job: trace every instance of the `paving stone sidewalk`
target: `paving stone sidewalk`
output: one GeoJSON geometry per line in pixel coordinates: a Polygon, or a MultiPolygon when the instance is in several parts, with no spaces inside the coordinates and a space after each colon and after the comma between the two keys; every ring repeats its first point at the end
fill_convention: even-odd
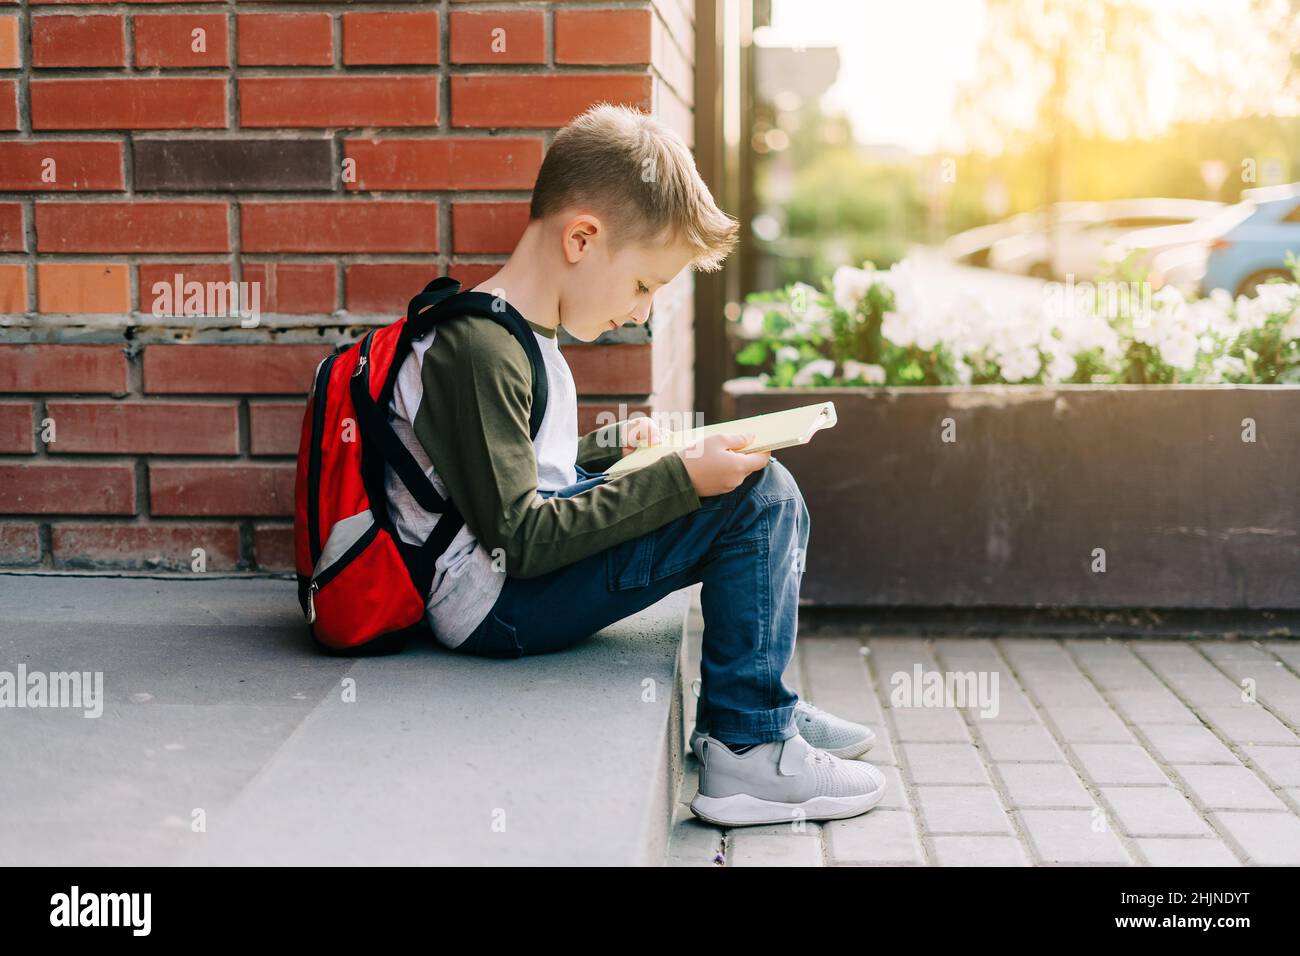
{"type": "MultiPolygon", "coordinates": [[[[720,830],[693,817],[687,806],[697,791],[698,762],[688,753],[670,850],[672,865],[985,865],[1134,865],[1215,866],[1300,865],[1300,641],[913,638],[801,636],[786,682],[814,705],[872,727],[879,741],[863,758],[883,768],[889,783],[884,801],[865,815],[841,821],[720,830]],[[913,683],[919,666],[922,674],[974,674],[994,696],[957,701],[974,706],[896,706],[895,691],[913,683]]],[[[686,683],[697,676],[702,622],[696,605],[686,652],[686,683]]],[[[685,734],[694,722],[694,696],[687,690],[685,734]]]]}

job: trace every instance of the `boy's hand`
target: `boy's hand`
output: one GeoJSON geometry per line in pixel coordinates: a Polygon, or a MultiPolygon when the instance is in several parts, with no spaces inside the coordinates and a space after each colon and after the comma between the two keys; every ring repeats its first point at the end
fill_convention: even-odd
{"type": "Polygon", "coordinates": [[[697,493],[700,498],[727,493],[741,484],[747,475],[767,465],[771,455],[770,451],[746,453],[734,451],[754,441],[755,433],[733,433],[710,436],[677,453],[682,456],[697,493]]]}
{"type": "Polygon", "coordinates": [[[661,436],[659,426],[652,418],[645,416],[630,417],[626,422],[625,437],[626,444],[622,447],[621,451],[624,456],[639,447],[651,446],[659,443],[661,436]]]}

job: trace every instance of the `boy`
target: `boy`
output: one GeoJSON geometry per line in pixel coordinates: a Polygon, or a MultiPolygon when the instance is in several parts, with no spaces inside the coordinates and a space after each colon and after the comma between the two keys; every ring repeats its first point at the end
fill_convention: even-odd
{"type": "MultiPolygon", "coordinates": [[[[871,808],[883,795],[883,776],[868,763],[839,759],[864,753],[873,739],[871,731],[802,704],[780,678],[793,653],[802,562],[811,524],[801,494],[789,471],[768,453],[741,453],[749,435],[716,436],[614,480],[601,472],[634,446],[657,440],[657,425],[645,416],[601,427],[579,438],[574,380],[558,347],[558,327],[586,342],[629,321],[646,323],[654,295],[685,267],[715,271],[736,242],[737,224],[717,208],[679,135],[633,109],[601,104],[559,131],[538,173],[527,228],[506,264],[473,291],[494,295],[494,306],[513,311],[533,330],[545,360],[549,399],[536,439],[530,438],[531,365],[506,327],[483,319],[446,322],[418,343],[399,371],[392,407],[394,428],[442,494],[454,501],[466,522],[436,565],[427,617],[437,640],[458,652],[503,658],[558,651],[682,588],[701,582],[704,632],[700,716],[691,744],[701,762],[700,791],[691,807],[698,816],[724,826],[852,816],[871,808]]],[[[398,533],[409,544],[425,541],[439,516],[421,510],[390,471],[387,492],[398,533]]]]}

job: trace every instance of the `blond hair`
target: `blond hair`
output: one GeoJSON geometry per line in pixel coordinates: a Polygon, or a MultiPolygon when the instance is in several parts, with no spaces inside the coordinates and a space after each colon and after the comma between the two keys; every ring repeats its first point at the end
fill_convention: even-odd
{"type": "Polygon", "coordinates": [[[611,246],[618,248],[632,242],[655,243],[668,235],[679,238],[696,253],[690,265],[699,271],[716,272],[737,241],[739,223],[719,209],[697,170],[692,155],[680,135],[654,118],[631,107],[599,102],[558,132],[541,166],[531,200],[530,220],[537,220],[576,206],[593,208],[611,223],[611,246]]]}

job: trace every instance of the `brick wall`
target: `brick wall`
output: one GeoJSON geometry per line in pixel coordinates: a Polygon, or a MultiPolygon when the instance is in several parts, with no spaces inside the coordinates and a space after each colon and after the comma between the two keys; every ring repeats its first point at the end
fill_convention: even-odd
{"type": "MultiPolygon", "coordinates": [[[[650,110],[692,139],[693,5],[689,0],[641,2],[203,2],[77,3],[0,1],[0,567],[190,569],[200,548],[208,570],[287,570],[292,564],[289,537],[297,433],[311,370],[335,343],[355,341],[369,326],[389,322],[431,277],[449,273],[471,287],[496,270],[525,224],[529,188],[555,129],[594,102],[607,99],[650,110]],[[154,287],[180,283],[258,283],[261,315],[256,325],[224,306],[167,304],[154,287]]],[[[594,428],[600,412],[688,411],[693,404],[691,279],[685,274],[658,295],[650,329],[620,329],[587,346],[561,336],[580,391],[580,429],[594,428]]]]}

